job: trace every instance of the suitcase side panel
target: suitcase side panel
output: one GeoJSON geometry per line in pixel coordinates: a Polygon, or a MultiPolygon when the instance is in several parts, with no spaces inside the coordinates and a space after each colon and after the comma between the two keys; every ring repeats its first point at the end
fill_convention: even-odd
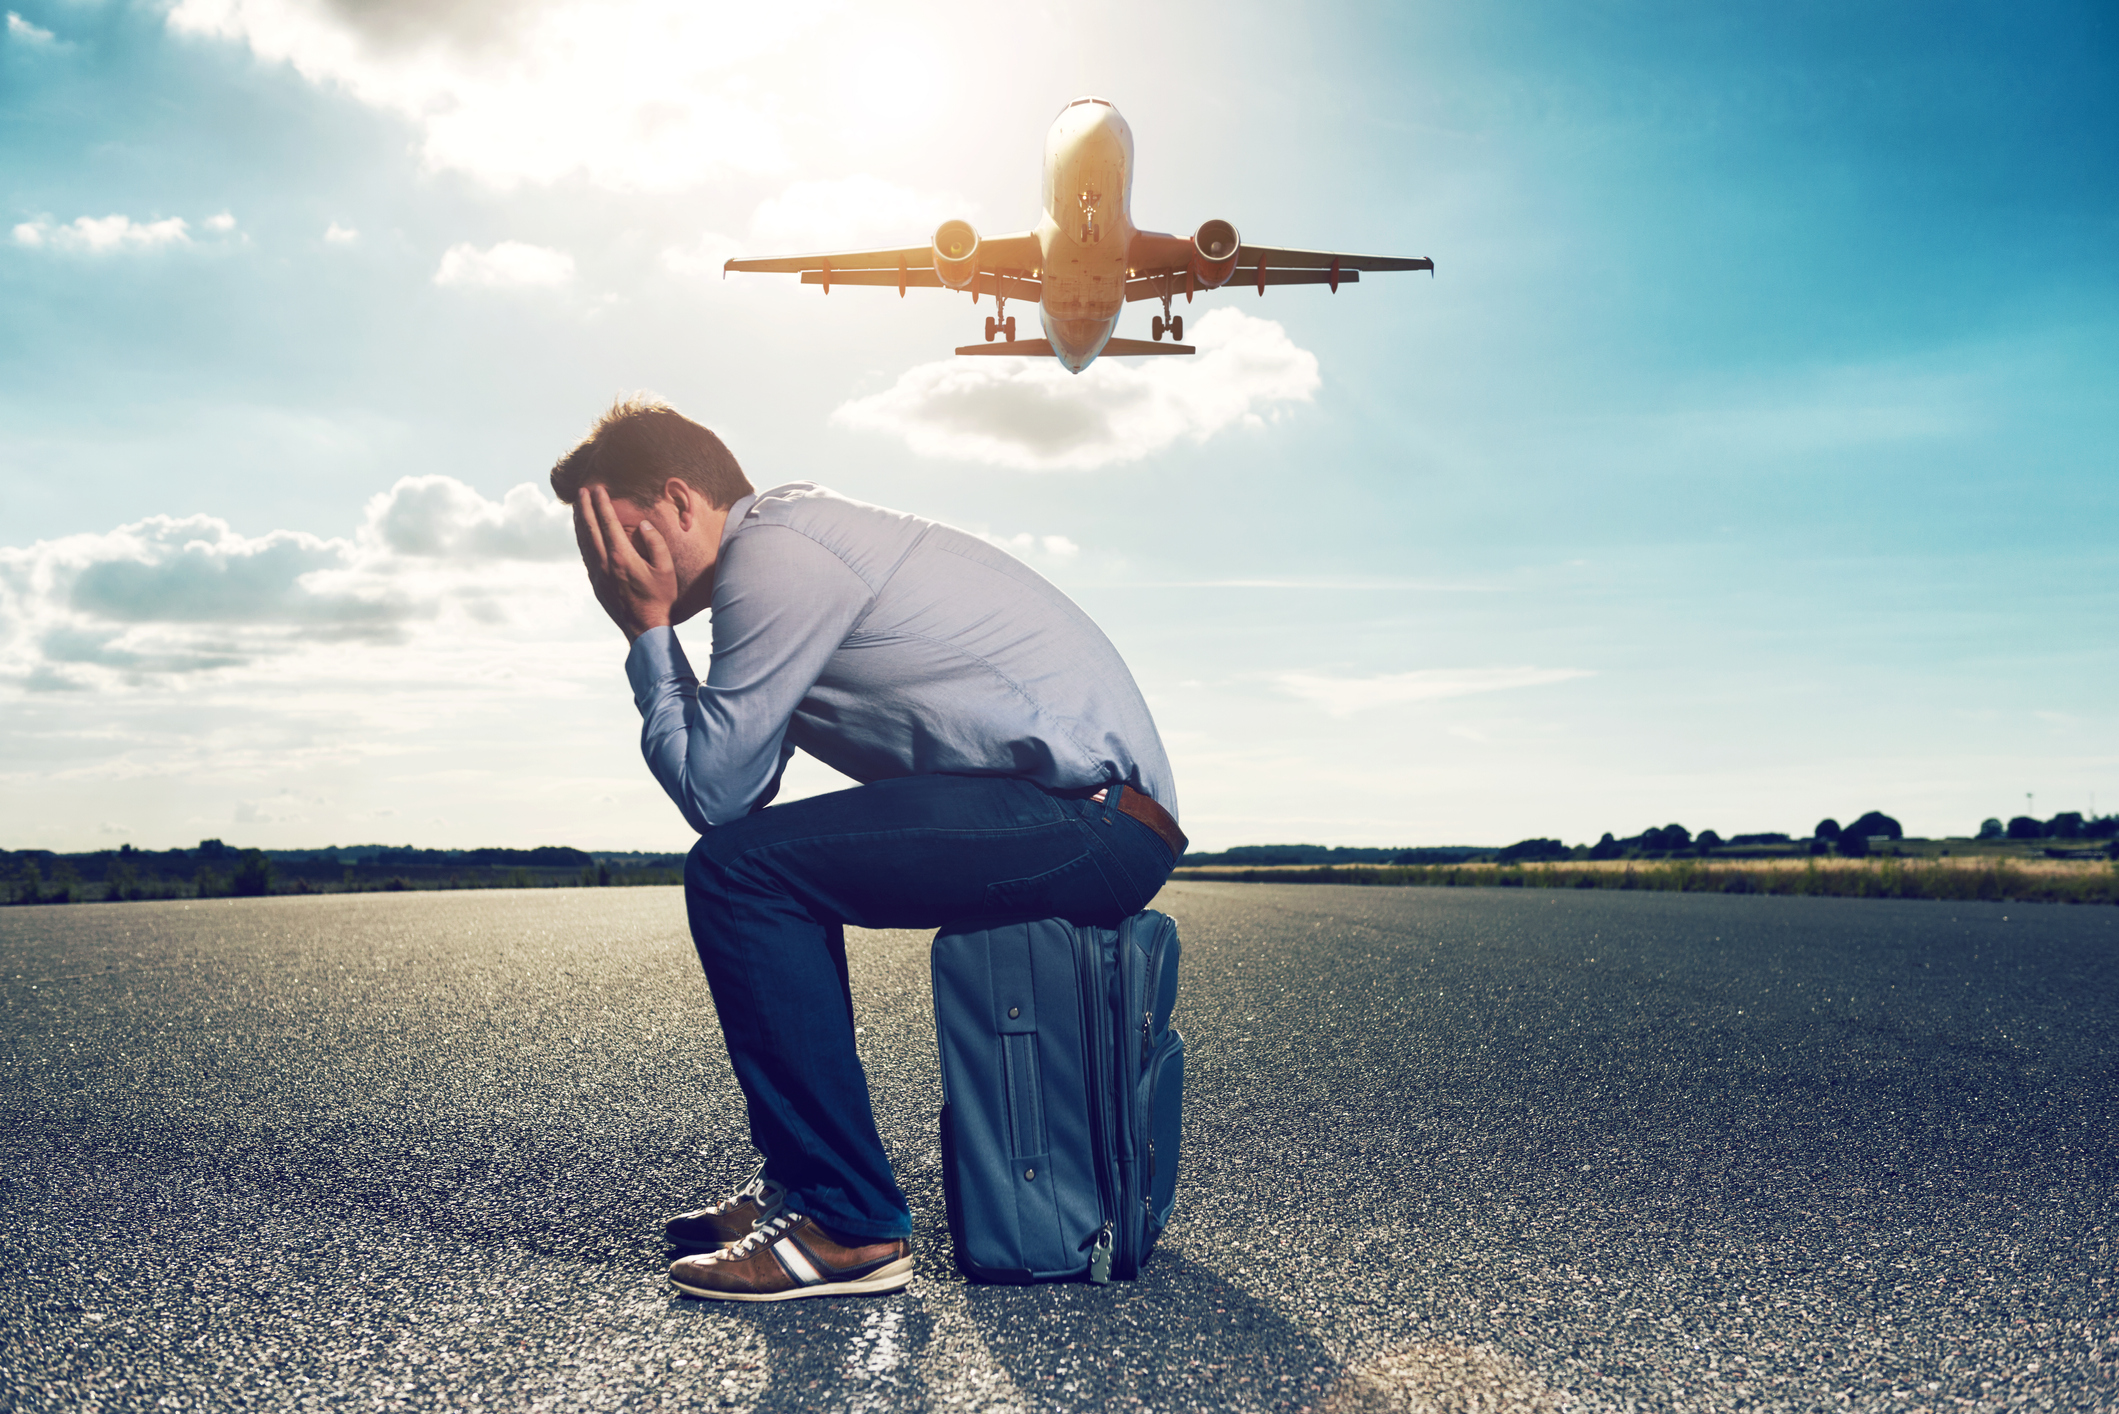
{"type": "Polygon", "coordinates": [[[1088,1267],[1084,1241],[1100,1225],[1087,1146],[1077,983],[1065,924],[1041,923],[939,935],[932,952],[937,1024],[944,1088],[944,1157],[952,1233],[967,1274],[984,1280],[1023,1281],[1077,1275],[1088,1267]]]}

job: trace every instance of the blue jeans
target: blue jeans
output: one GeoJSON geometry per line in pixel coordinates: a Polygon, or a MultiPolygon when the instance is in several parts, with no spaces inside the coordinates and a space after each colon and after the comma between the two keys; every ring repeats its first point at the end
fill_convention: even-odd
{"type": "Polygon", "coordinates": [[[856,1048],[843,927],[922,929],[1056,917],[1109,926],[1142,908],[1158,891],[1176,861],[1162,839],[1145,825],[1082,793],[1054,794],[1014,778],[927,775],[895,779],[768,808],[704,833],[689,855],[685,878],[689,921],[749,1116],[752,1143],[765,1158],[768,1175],[788,1188],[790,1205],[843,1237],[876,1240],[910,1236],[910,1212],[882,1149],[856,1048]]]}

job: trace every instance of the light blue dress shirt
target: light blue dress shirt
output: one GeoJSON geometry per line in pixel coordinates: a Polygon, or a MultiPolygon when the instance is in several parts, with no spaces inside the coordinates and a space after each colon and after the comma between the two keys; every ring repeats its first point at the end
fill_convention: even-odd
{"type": "Polygon", "coordinates": [[[1030,568],[983,540],[941,524],[848,499],[799,481],[740,499],[730,509],[719,550],[711,606],[712,656],[704,684],[693,673],[672,627],[654,628],[636,638],[625,665],[643,721],[642,751],[651,770],[695,830],[736,819],[772,798],[788,757],[798,748],[862,783],[927,772],[1014,776],[1062,791],[1124,781],[1177,815],[1172,771],[1146,703],[1115,647],[1080,608],[1030,568]]]}

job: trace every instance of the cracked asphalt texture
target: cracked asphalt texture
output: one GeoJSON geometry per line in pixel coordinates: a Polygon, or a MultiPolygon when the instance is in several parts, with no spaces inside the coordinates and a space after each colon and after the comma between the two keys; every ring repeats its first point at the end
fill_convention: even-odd
{"type": "Polygon", "coordinates": [[[905,1294],[747,1307],[682,1300],[666,1287],[659,1217],[725,1193],[750,1169],[741,1111],[674,889],[385,894],[0,911],[6,1042],[0,1060],[0,1409],[1312,1409],[1316,1410],[2119,1408],[2114,1242],[2119,909],[1653,894],[1189,883],[1162,894],[1186,942],[1178,1022],[1191,1048],[1179,1213],[1141,1282],[1104,1287],[974,1288],[955,1274],[943,1222],[925,933],[856,933],[850,947],[862,1042],[885,1138],[917,1211],[920,1276],[905,1294]]]}

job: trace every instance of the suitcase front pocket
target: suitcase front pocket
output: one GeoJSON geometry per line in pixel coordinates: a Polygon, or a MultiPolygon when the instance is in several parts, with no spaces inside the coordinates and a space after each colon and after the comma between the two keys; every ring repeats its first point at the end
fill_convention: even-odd
{"type": "Polygon", "coordinates": [[[1182,1121],[1185,1051],[1183,1036],[1174,1030],[1167,1032],[1150,1061],[1141,1086],[1140,1109],[1148,1141],[1146,1205],[1143,1258],[1169,1220],[1175,1200],[1182,1121]]]}

